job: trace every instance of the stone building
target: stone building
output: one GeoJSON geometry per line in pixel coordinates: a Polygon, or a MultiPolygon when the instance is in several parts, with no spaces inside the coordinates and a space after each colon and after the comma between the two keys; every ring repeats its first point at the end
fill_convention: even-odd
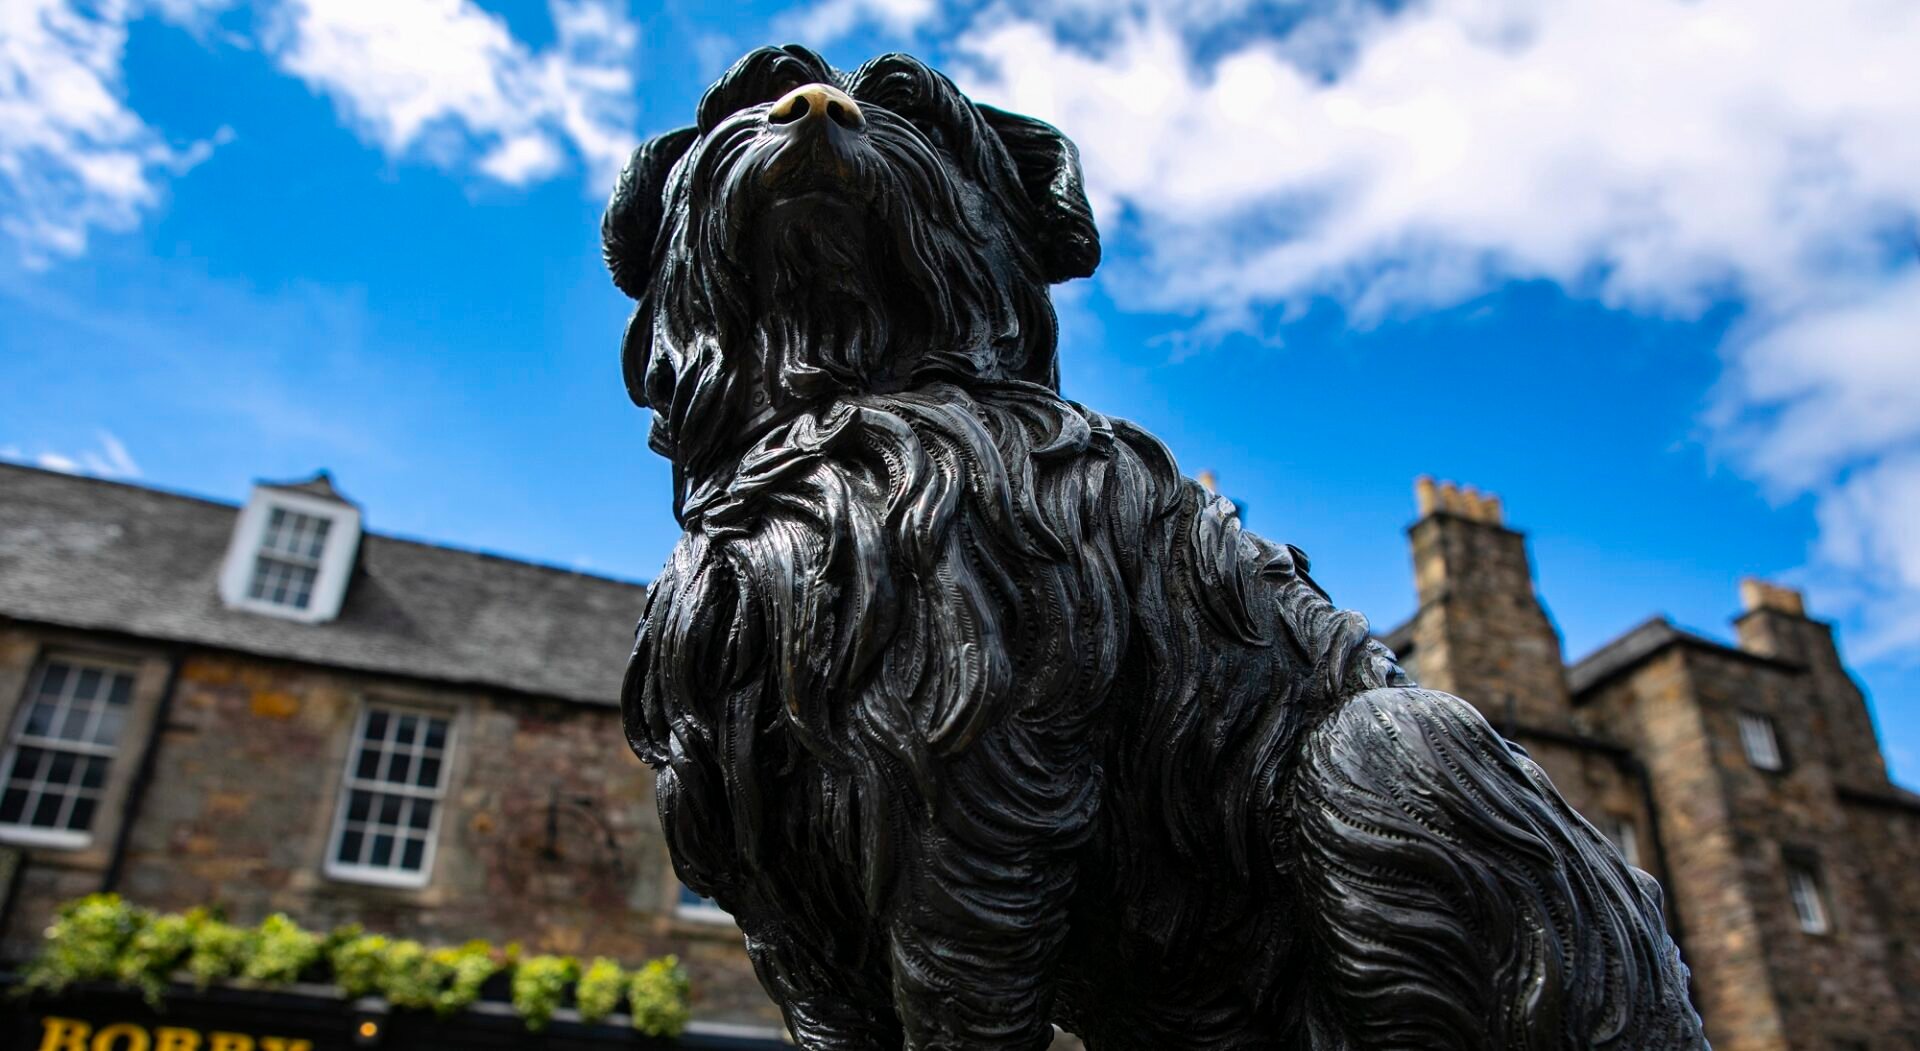
{"type": "MultiPolygon", "coordinates": [[[[0,958],[27,955],[56,902],[106,888],[163,910],[217,903],[242,923],[279,909],[316,928],[346,921],[431,942],[518,941],[531,950],[638,959],[675,951],[693,971],[697,1020],[744,1025],[774,1024],[729,919],[677,885],[654,816],[650,774],[622,744],[616,698],[641,585],[371,533],[326,477],[256,488],[243,508],[147,488],[0,464],[0,851],[21,862],[9,885],[0,865],[0,958]]],[[[1423,683],[1465,696],[1540,762],[1573,804],[1667,889],[1670,922],[1694,973],[1696,998],[1719,1051],[1891,1051],[1920,1048],[1920,798],[1889,783],[1863,697],[1841,664],[1829,625],[1807,617],[1795,592],[1749,581],[1733,645],[1650,619],[1572,666],[1537,594],[1524,536],[1505,526],[1497,499],[1423,481],[1412,541],[1419,610],[1385,638],[1423,683]]]]}
{"type": "Polygon", "coordinates": [[[1753,579],[1744,583],[1734,645],[1686,631],[1656,616],[1568,666],[1559,635],[1536,593],[1525,536],[1506,526],[1498,499],[1423,479],[1417,489],[1420,516],[1411,529],[1418,607],[1412,618],[1383,637],[1419,681],[1473,701],[1496,727],[1526,748],[1575,807],[1664,886],[1671,927],[1693,972],[1695,999],[1717,1051],[1910,1051],[1920,1047],[1920,796],[1890,783],[1865,699],[1841,661],[1830,624],[1808,617],[1798,593],[1753,579]]]}
{"type": "Polygon", "coordinates": [[[520,942],[527,951],[609,956],[631,963],[676,952],[692,973],[697,1022],[772,1027],[778,1019],[752,977],[731,920],[678,886],[661,840],[649,772],[624,746],[616,704],[643,586],[364,531],[359,510],[323,474],[301,483],[257,486],[244,508],[131,485],[0,464],[0,833],[20,869],[0,891],[0,959],[28,956],[57,902],[104,889],[165,911],[214,904],[246,924],[279,909],[315,930],[354,920],[371,930],[440,944],[520,942]]]}

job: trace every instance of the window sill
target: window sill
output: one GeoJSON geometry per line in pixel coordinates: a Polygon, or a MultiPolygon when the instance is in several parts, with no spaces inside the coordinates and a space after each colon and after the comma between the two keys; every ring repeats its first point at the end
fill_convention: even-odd
{"type": "Polygon", "coordinates": [[[431,880],[426,872],[416,873],[330,864],[322,870],[328,879],[343,883],[403,890],[416,890],[425,889],[431,880]]]}
{"type": "Polygon", "coordinates": [[[68,850],[82,850],[92,845],[91,833],[49,829],[27,826],[0,825],[0,843],[32,847],[44,847],[68,850]]]}

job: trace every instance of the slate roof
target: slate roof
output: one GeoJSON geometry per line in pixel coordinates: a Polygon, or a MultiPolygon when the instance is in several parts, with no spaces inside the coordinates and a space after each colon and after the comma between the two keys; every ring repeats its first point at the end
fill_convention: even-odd
{"type": "Polygon", "coordinates": [[[218,595],[217,580],[238,508],[229,504],[133,485],[0,463],[0,616],[230,650],[367,672],[391,674],[608,705],[617,703],[620,679],[644,596],[644,585],[476,552],[365,533],[340,616],[332,622],[313,625],[225,608],[218,595]]]}
{"type": "Polygon", "coordinates": [[[1641,663],[1672,645],[1685,645],[1745,662],[1764,664],[1788,671],[1802,671],[1801,665],[1755,653],[1679,627],[1664,616],[1654,616],[1607,643],[1569,667],[1568,680],[1571,692],[1577,697],[1641,663]]]}

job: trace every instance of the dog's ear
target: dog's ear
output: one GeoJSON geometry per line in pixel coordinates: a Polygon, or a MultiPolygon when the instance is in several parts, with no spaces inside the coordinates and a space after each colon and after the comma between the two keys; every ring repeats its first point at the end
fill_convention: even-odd
{"type": "Polygon", "coordinates": [[[668,174],[699,136],[696,129],[689,127],[669,131],[647,141],[634,150],[613,191],[602,222],[603,257],[617,287],[636,300],[642,297],[650,275],[651,258],[664,212],[663,195],[668,174]]]}
{"type": "Polygon", "coordinates": [[[1099,236],[1085,192],[1077,148],[1063,133],[1045,122],[977,104],[978,111],[1012,157],[1021,183],[1037,213],[1040,241],[1039,252],[1046,279],[1053,284],[1093,274],[1100,260],[1099,236]]]}

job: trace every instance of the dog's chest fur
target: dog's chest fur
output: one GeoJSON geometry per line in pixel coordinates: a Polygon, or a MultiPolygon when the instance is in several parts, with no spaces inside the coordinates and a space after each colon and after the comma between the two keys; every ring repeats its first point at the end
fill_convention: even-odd
{"type": "MultiPolygon", "coordinates": [[[[1334,610],[1305,577],[1298,553],[1242,532],[1230,506],[1179,475],[1164,447],[1142,431],[1072,405],[1037,385],[1009,384],[968,392],[942,385],[907,394],[846,398],[775,429],[724,479],[692,490],[686,536],[651,591],[627,681],[629,735],[659,771],[660,809],[684,875],[755,929],[756,920],[821,945],[827,961],[874,963],[884,928],[906,911],[951,909],[1009,928],[1071,906],[1073,897],[1138,903],[1138,910],[1076,922],[1075,937],[1148,958],[1180,959],[1185,942],[1233,937],[1248,946],[1228,986],[1278,983],[1289,943],[1262,882],[1277,864],[1260,836],[1297,735],[1332,698],[1396,673],[1355,615],[1334,610]],[[1001,861],[993,871],[945,871],[926,862],[932,840],[967,842],[1001,861]]],[[[1107,981],[1099,996],[1130,996],[1107,981]]],[[[1177,986],[1218,979],[1187,973],[1177,986]]]]}

